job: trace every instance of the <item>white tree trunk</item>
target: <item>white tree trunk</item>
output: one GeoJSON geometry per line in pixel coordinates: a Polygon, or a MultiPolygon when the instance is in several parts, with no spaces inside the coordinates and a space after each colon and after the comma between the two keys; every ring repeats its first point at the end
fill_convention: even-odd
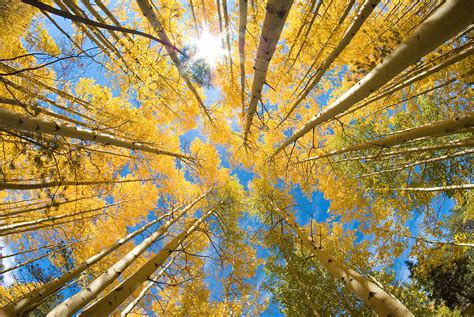
{"type": "Polygon", "coordinates": [[[238,42],[239,54],[240,70],[241,92],[241,98],[242,108],[244,112],[245,98],[245,40],[247,23],[248,9],[248,0],[239,0],[239,37],[238,42]]]}
{"type": "Polygon", "coordinates": [[[164,273],[171,265],[176,257],[177,253],[174,253],[173,255],[166,265],[162,267],[162,269],[156,274],[151,277],[152,281],[148,282],[136,298],[132,301],[127,306],[121,313],[121,317],[126,317],[138,304],[145,296],[149,290],[153,288],[156,284],[155,281],[158,281],[164,273]]]}
{"type": "MultiPolygon", "coordinates": [[[[168,258],[184,241],[184,240],[196,230],[205,219],[215,212],[216,207],[212,207],[191,225],[178,235],[166,244],[162,250],[150,258],[141,268],[126,279],[107,294],[85,310],[80,315],[81,317],[100,316],[107,316],[110,314],[136,290],[146,281],[151,278],[153,274],[168,258]]],[[[51,313],[47,316],[65,316],[63,315],[52,315],[51,313]]]]}
{"type": "Polygon", "coordinates": [[[176,215],[172,214],[172,218],[167,221],[154,232],[136,246],[106,271],[93,281],[86,287],[57,306],[47,315],[48,317],[57,316],[71,316],[99,295],[99,293],[116,280],[122,273],[128,267],[145,251],[159,239],[168,229],[172,225],[184,215],[196,204],[210,192],[209,190],[198,198],[185,207],[176,215]]]}
{"type": "Polygon", "coordinates": [[[372,140],[346,147],[346,148],[338,150],[301,160],[296,163],[299,163],[317,160],[323,158],[341,154],[349,152],[377,148],[383,149],[397,144],[401,144],[411,140],[427,137],[440,136],[461,132],[464,130],[474,128],[474,113],[470,113],[468,114],[422,126],[402,131],[378,140],[372,140]]]}
{"type": "Polygon", "coordinates": [[[399,317],[413,316],[413,314],[399,301],[380,287],[357,272],[351,269],[346,267],[330,254],[322,249],[313,241],[312,237],[307,234],[305,229],[299,226],[294,219],[285,211],[276,206],[275,204],[271,203],[275,211],[279,213],[284,220],[288,223],[310,252],[314,255],[333,277],[343,282],[350,291],[356,295],[366,304],[380,316],[388,316],[399,317]]]}
{"type": "Polygon", "coordinates": [[[244,130],[244,143],[246,143],[251,127],[253,118],[255,114],[259,100],[260,100],[262,91],[269,65],[274,53],[286,20],[294,0],[269,0],[266,5],[266,10],[257,55],[254,66],[254,78],[252,88],[252,94],[247,112],[244,130]]]}
{"type": "Polygon", "coordinates": [[[474,1],[466,0],[448,0],[440,7],[389,55],[360,81],[322,111],[313,117],[301,128],[295,132],[278,147],[274,150],[273,157],[283,149],[319,125],[331,119],[347,110],[360,101],[387,83],[409,66],[413,64],[421,58],[470,25],[473,21],[474,1]]]}
{"type": "Polygon", "coordinates": [[[469,150],[467,150],[456,152],[455,153],[441,156],[432,158],[430,159],[422,160],[410,163],[403,164],[403,165],[392,169],[384,170],[366,174],[361,175],[360,177],[368,177],[382,174],[391,173],[399,171],[406,169],[422,164],[430,163],[439,161],[458,157],[474,153],[473,149],[469,150]]]}
{"type": "Polygon", "coordinates": [[[13,190],[29,190],[49,188],[53,187],[66,186],[87,186],[107,184],[114,184],[135,182],[139,182],[154,181],[159,179],[134,179],[130,180],[115,180],[93,181],[57,181],[42,183],[6,183],[0,182],[0,190],[6,190],[4,189],[13,190]]]}
{"type": "Polygon", "coordinates": [[[75,266],[71,271],[65,273],[58,278],[51,281],[39,287],[0,309],[0,316],[4,317],[23,316],[27,314],[37,307],[42,301],[58,291],[61,287],[75,278],[80,274],[130,240],[143,232],[166,217],[171,215],[172,211],[159,217],[137,230],[118,240],[111,246],[86,260],[80,264],[75,266]]]}
{"type": "Polygon", "coordinates": [[[436,145],[428,146],[423,146],[405,149],[403,149],[382,153],[375,155],[354,157],[338,160],[333,161],[334,163],[338,163],[342,162],[360,160],[370,160],[377,159],[384,160],[392,158],[396,156],[413,153],[429,151],[434,151],[442,149],[450,149],[455,148],[470,147],[474,146],[474,138],[469,138],[467,139],[459,140],[455,140],[449,143],[445,144],[436,145]]]}
{"type": "Polygon", "coordinates": [[[69,126],[64,124],[58,124],[53,121],[49,121],[21,114],[5,109],[0,109],[0,127],[13,130],[24,131],[35,133],[43,133],[51,135],[56,135],[89,141],[96,143],[130,149],[130,150],[147,152],[155,154],[175,157],[181,159],[193,160],[194,158],[191,156],[179,153],[175,153],[155,148],[139,142],[132,142],[118,138],[112,137],[108,135],[101,133],[69,126]]]}

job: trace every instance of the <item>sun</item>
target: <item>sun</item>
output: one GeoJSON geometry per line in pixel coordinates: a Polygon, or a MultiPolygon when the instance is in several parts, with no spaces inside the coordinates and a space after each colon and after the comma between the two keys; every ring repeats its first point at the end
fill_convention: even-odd
{"type": "Polygon", "coordinates": [[[226,51],[223,49],[222,44],[223,35],[221,34],[215,35],[209,32],[208,28],[204,27],[198,39],[194,40],[194,43],[196,47],[195,59],[204,59],[210,66],[214,67],[217,63],[218,60],[226,54],[226,51]]]}

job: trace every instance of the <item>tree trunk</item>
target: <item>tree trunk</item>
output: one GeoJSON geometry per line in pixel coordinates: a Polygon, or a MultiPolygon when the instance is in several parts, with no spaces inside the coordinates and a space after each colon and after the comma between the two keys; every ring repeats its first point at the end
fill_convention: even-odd
{"type": "Polygon", "coordinates": [[[474,127],[474,113],[471,113],[457,117],[410,129],[394,134],[378,140],[373,140],[354,145],[338,150],[301,160],[296,163],[299,163],[317,160],[323,158],[354,151],[364,150],[376,148],[383,149],[397,144],[401,144],[411,140],[413,140],[425,137],[430,137],[447,135],[455,133],[459,133],[466,129],[470,129],[474,127]]]}
{"type": "Polygon", "coordinates": [[[184,208],[176,215],[172,214],[172,218],[170,219],[130,251],[106,271],[84,288],[54,308],[47,316],[71,316],[99,295],[106,287],[114,282],[122,273],[128,267],[144,252],[160,238],[168,229],[172,225],[184,215],[196,204],[210,192],[209,190],[184,208]]]}
{"type": "Polygon", "coordinates": [[[177,253],[174,253],[173,255],[166,265],[162,267],[162,269],[150,279],[153,281],[148,282],[138,295],[121,313],[121,317],[126,317],[138,304],[145,296],[149,290],[153,288],[156,284],[155,281],[158,281],[160,278],[164,273],[171,265],[176,257],[177,253]]]}
{"type": "Polygon", "coordinates": [[[252,88],[252,94],[247,112],[244,130],[244,143],[246,143],[251,127],[253,118],[256,112],[257,106],[260,99],[262,90],[266,80],[266,76],[270,62],[274,53],[290,9],[293,3],[293,0],[269,0],[266,6],[266,10],[258,49],[254,67],[254,78],[252,88]]]}
{"type": "Polygon", "coordinates": [[[394,191],[410,191],[417,192],[415,191],[426,192],[435,192],[439,191],[458,190],[469,190],[474,189],[474,184],[462,184],[458,185],[452,185],[436,187],[432,187],[424,188],[426,187],[405,188],[400,188],[378,189],[375,190],[379,191],[383,191],[387,190],[394,191]]]}
{"type": "Polygon", "coordinates": [[[349,109],[356,103],[360,101],[387,83],[409,66],[416,62],[425,55],[432,51],[449,39],[454,36],[472,23],[472,13],[474,10],[474,1],[458,0],[448,0],[439,8],[390,54],[376,67],[370,72],[360,81],[321,112],[309,120],[302,128],[295,132],[278,147],[277,147],[271,157],[273,157],[286,147],[319,125],[331,119],[349,109]]]}
{"type": "Polygon", "coordinates": [[[171,215],[172,211],[159,217],[137,230],[118,240],[111,246],[95,255],[78,265],[70,271],[44,285],[37,288],[29,293],[0,309],[0,316],[6,316],[10,317],[17,316],[22,316],[27,314],[33,310],[46,298],[52,295],[64,285],[78,276],[83,272],[130,240],[143,232],[166,217],[171,215]]]}
{"type": "Polygon", "coordinates": [[[279,124],[282,124],[293,112],[296,108],[307,96],[311,91],[319,82],[322,77],[326,72],[329,68],[333,62],[351,41],[366,20],[380,1],[381,0],[366,0],[357,15],[357,16],[342,37],[338,44],[326,59],[316,72],[315,76],[299,97],[279,124]]]}
{"type": "MultiPolygon", "coordinates": [[[[185,239],[195,231],[205,219],[215,212],[216,207],[212,207],[190,226],[166,244],[163,249],[148,260],[141,268],[126,279],[107,294],[85,310],[80,315],[81,317],[96,316],[107,316],[111,313],[137,289],[146,281],[149,279],[159,266],[163,265],[167,258],[183,243],[185,239]]],[[[51,312],[47,317],[58,316],[65,316],[63,315],[56,315],[51,312]]]]}
{"type": "MultiPolygon", "coordinates": [[[[195,97],[201,109],[212,124],[213,121],[208,110],[204,104],[200,96],[187,74],[182,70],[181,63],[176,53],[176,50],[170,47],[165,45],[165,48],[172,61],[176,67],[179,73],[195,97]]],[[[154,12],[152,6],[148,0],[136,0],[137,3],[142,13],[153,28],[159,39],[165,42],[169,43],[169,38],[165,32],[158,18],[154,12]]]]}
{"type": "Polygon", "coordinates": [[[366,174],[361,175],[360,177],[367,177],[388,173],[396,172],[422,164],[430,163],[443,160],[454,158],[461,156],[463,156],[469,154],[474,153],[473,149],[469,150],[466,150],[457,152],[452,154],[436,157],[429,159],[404,164],[401,166],[392,169],[384,170],[366,174]]]}
{"type": "Polygon", "coordinates": [[[41,183],[6,183],[0,182],[0,190],[29,190],[49,188],[53,187],[66,186],[86,186],[106,184],[114,184],[136,182],[142,182],[160,180],[158,179],[134,179],[132,180],[115,180],[93,181],[57,181],[41,183]]]}
{"type": "Polygon", "coordinates": [[[69,126],[62,124],[58,124],[53,121],[48,121],[30,116],[24,115],[5,109],[0,109],[0,127],[20,131],[25,131],[35,133],[43,133],[51,135],[57,135],[86,141],[90,141],[104,145],[110,145],[129,149],[134,151],[138,150],[155,154],[170,156],[181,159],[193,160],[194,158],[191,156],[179,153],[175,153],[155,148],[139,142],[132,142],[109,136],[105,134],[69,126]]]}
{"type": "MultiPolygon", "coordinates": [[[[11,232],[12,230],[14,231],[20,228],[28,227],[34,225],[40,224],[46,222],[53,222],[60,219],[68,218],[80,215],[94,212],[111,207],[115,206],[120,204],[122,202],[115,202],[115,203],[91,209],[70,214],[63,214],[54,216],[50,216],[45,218],[41,218],[29,221],[27,221],[0,226],[0,236],[8,235],[16,232],[11,232]]],[[[71,220],[72,221],[75,219],[71,220]]]]}
{"type": "Polygon", "coordinates": [[[350,291],[356,295],[367,305],[380,316],[391,316],[395,317],[400,316],[414,316],[404,305],[391,295],[374,283],[355,271],[346,267],[335,258],[321,248],[313,241],[312,237],[308,236],[305,229],[299,226],[294,219],[285,211],[281,209],[274,204],[270,202],[274,209],[291,227],[304,244],[328,271],[333,277],[343,282],[350,291]]]}
{"type": "Polygon", "coordinates": [[[333,163],[337,163],[349,161],[362,160],[367,160],[378,159],[383,160],[406,154],[428,151],[434,151],[444,149],[460,148],[465,147],[470,147],[474,146],[474,138],[470,138],[466,139],[460,140],[455,140],[449,143],[445,144],[436,145],[428,146],[423,146],[405,149],[402,149],[384,153],[381,153],[377,155],[364,156],[354,157],[333,161],[333,163]]]}
{"type": "Polygon", "coordinates": [[[397,91],[402,89],[433,74],[442,70],[472,55],[474,51],[474,47],[472,45],[442,62],[426,70],[425,70],[406,80],[404,80],[400,83],[387,88],[386,90],[362,103],[362,104],[350,109],[350,110],[345,112],[341,115],[339,117],[345,116],[354,112],[376,101],[389,96],[397,91]]]}
{"type": "Polygon", "coordinates": [[[247,23],[248,7],[248,0],[239,0],[239,37],[238,41],[239,51],[240,73],[241,89],[241,100],[243,112],[244,114],[245,108],[245,40],[247,23]]]}

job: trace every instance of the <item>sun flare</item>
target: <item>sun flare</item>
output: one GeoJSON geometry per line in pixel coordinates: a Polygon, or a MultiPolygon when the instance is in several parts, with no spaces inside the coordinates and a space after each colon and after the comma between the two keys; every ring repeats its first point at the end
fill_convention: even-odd
{"type": "Polygon", "coordinates": [[[196,59],[204,59],[212,68],[216,65],[218,60],[225,55],[226,51],[222,48],[222,34],[215,35],[209,32],[208,28],[203,28],[202,32],[199,37],[199,38],[194,41],[197,50],[195,56],[196,59]]]}

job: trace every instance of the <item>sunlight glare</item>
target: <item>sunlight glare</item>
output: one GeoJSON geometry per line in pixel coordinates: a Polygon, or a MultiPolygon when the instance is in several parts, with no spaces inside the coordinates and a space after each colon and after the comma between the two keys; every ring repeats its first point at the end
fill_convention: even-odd
{"type": "Polygon", "coordinates": [[[195,42],[197,50],[195,58],[198,59],[204,59],[211,67],[215,66],[219,58],[225,55],[225,51],[222,46],[222,34],[216,35],[211,34],[207,28],[203,28],[203,30],[200,36],[195,42]]]}

